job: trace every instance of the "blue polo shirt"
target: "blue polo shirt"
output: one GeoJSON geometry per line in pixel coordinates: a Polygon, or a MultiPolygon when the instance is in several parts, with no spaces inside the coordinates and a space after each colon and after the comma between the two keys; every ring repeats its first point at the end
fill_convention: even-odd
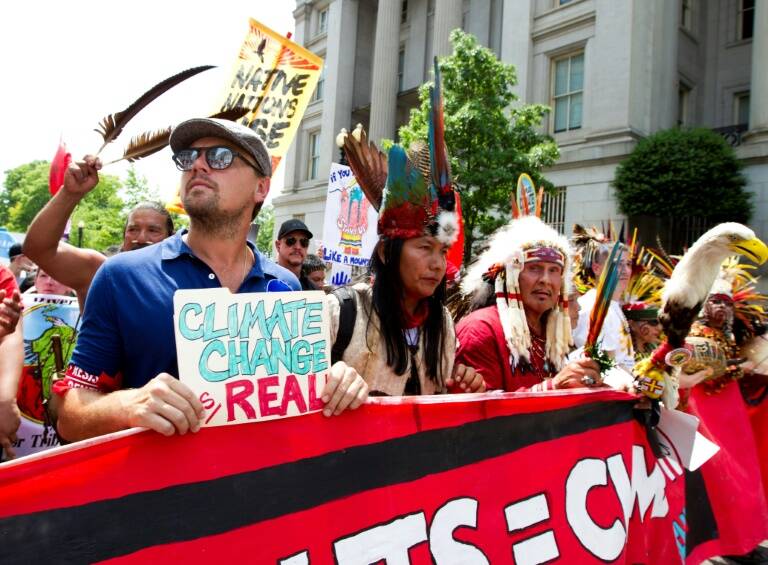
{"type": "MultiPolygon", "coordinates": [[[[208,265],[196,256],[183,240],[185,230],[161,242],[142,249],[118,254],[105,262],[95,276],[88,292],[81,329],[65,380],[68,387],[95,388],[106,392],[117,389],[140,387],[163,371],[178,377],[173,316],[173,295],[178,289],[206,289],[222,287],[218,278],[208,265]]],[[[237,292],[244,293],[301,290],[299,282],[293,273],[266,258],[248,242],[256,260],[237,292]]]]}

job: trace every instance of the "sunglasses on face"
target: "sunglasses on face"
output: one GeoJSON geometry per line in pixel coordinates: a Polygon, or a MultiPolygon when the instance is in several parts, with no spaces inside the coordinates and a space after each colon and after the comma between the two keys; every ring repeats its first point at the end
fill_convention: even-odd
{"type": "Polygon", "coordinates": [[[221,170],[226,169],[231,166],[235,157],[240,157],[244,162],[250,166],[262,177],[262,174],[259,168],[239,153],[225,146],[214,146],[210,147],[189,148],[180,150],[173,155],[173,159],[178,169],[182,171],[190,171],[193,167],[200,154],[203,153],[208,166],[215,170],[221,170]]]}
{"type": "Polygon", "coordinates": [[[309,245],[309,238],[297,238],[292,236],[285,239],[286,246],[292,247],[298,240],[302,248],[307,248],[309,245]]]}
{"type": "Polygon", "coordinates": [[[660,323],[660,321],[658,320],[646,320],[645,323],[651,326],[658,326],[660,323]]]}

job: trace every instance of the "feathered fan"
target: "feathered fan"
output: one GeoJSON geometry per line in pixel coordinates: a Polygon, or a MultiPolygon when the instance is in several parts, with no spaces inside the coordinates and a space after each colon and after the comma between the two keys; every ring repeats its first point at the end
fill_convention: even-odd
{"type": "Polygon", "coordinates": [[[164,80],[153,87],[122,111],[107,116],[102,119],[96,131],[102,135],[103,143],[97,152],[97,156],[110,143],[118,137],[128,122],[150,103],[164,93],[185,80],[215,66],[206,65],[185,70],[164,80]]]}
{"type": "Polygon", "coordinates": [[[360,123],[350,135],[345,133],[343,146],[349,165],[358,183],[369,202],[379,211],[381,205],[383,193],[387,178],[387,156],[377,148],[373,142],[369,142],[366,133],[360,123]]]}
{"type": "MultiPolygon", "coordinates": [[[[124,159],[133,162],[153,154],[165,148],[168,144],[173,127],[170,126],[161,130],[146,132],[132,138],[122,157],[109,162],[108,164],[114,163],[124,159]]],[[[236,121],[248,114],[250,112],[248,108],[241,107],[237,107],[209,116],[210,118],[221,119],[236,121]]]]}

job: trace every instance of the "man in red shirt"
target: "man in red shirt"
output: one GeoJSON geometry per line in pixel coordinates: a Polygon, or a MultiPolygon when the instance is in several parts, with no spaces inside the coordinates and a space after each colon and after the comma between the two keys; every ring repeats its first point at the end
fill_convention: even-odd
{"type": "Polygon", "coordinates": [[[455,362],[473,367],[482,375],[488,388],[509,391],[537,391],[602,385],[598,365],[591,359],[581,359],[567,363],[566,358],[572,344],[570,318],[568,314],[567,290],[571,250],[567,240],[534,215],[514,220],[495,234],[488,249],[470,269],[462,284],[462,293],[471,296],[471,312],[457,323],[456,333],[459,344],[455,362]]]}

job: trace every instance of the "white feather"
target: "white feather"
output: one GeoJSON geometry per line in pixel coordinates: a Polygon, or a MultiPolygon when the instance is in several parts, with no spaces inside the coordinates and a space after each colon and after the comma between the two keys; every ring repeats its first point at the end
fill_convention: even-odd
{"type": "Polygon", "coordinates": [[[718,225],[703,234],[685,254],[675,268],[663,291],[662,300],[665,306],[670,300],[689,309],[706,299],[719,272],[721,263],[729,256],[734,254],[733,250],[728,246],[735,241],[751,240],[756,236],[752,230],[738,223],[729,222],[718,225]]]}
{"type": "Polygon", "coordinates": [[[512,221],[495,232],[490,239],[489,248],[472,264],[462,282],[461,289],[464,294],[470,294],[482,285],[482,277],[492,265],[497,263],[508,264],[523,249],[530,248],[534,242],[543,242],[556,248],[565,255],[566,263],[564,270],[569,275],[564,277],[567,284],[570,279],[570,263],[572,255],[572,250],[567,238],[534,216],[527,216],[512,221]]]}

